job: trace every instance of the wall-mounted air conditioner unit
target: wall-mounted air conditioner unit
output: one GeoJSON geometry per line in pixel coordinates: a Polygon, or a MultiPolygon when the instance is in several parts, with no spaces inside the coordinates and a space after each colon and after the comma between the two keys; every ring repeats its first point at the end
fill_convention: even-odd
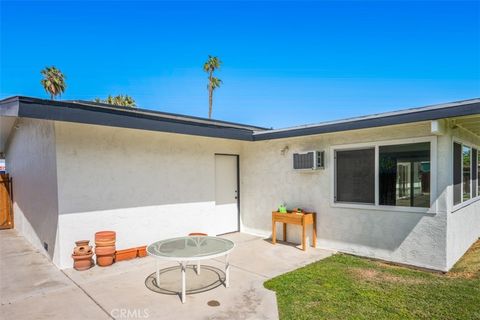
{"type": "Polygon", "coordinates": [[[325,165],[325,151],[309,151],[301,153],[293,153],[293,168],[296,170],[309,170],[324,169],[325,165]]]}

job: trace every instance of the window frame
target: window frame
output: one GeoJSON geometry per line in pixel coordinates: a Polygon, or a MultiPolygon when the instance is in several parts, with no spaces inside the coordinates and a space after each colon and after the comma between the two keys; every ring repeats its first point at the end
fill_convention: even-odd
{"type": "MultiPolygon", "coordinates": [[[[453,137],[451,145],[452,149],[451,156],[452,165],[451,166],[452,170],[451,174],[452,180],[451,189],[450,204],[451,212],[457,211],[467,206],[480,200],[480,189],[477,189],[477,195],[473,198],[473,182],[474,180],[472,175],[473,171],[472,169],[474,165],[471,161],[470,189],[471,198],[463,202],[463,158],[461,162],[461,191],[460,195],[462,200],[459,204],[454,204],[453,172],[454,150],[454,143],[461,144],[462,156],[463,157],[463,146],[470,148],[471,152],[471,159],[472,161],[473,155],[473,149],[477,150],[477,168],[479,167],[480,161],[479,157],[480,155],[480,146],[474,144],[457,137],[453,137]]],[[[480,188],[480,179],[477,178],[477,188],[480,188]]]]}
{"type": "Polygon", "coordinates": [[[381,140],[372,142],[336,145],[330,146],[331,175],[332,175],[331,187],[330,206],[337,208],[345,208],[371,210],[390,211],[402,212],[425,213],[436,214],[437,208],[437,136],[425,136],[423,137],[387,140],[381,140]],[[420,143],[423,142],[430,142],[430,164],[431,168],[430,183],[430,208],[418,207],[391,206],[379,204],[379,147],[384,146],[408,144],[420,143]],[[340,202],[335,201],[337,177],[336,152],[337,151],[365,149],[368,148],[374,148],[375,150],[375,202],[374,204],[350,203],[340,202]]]}

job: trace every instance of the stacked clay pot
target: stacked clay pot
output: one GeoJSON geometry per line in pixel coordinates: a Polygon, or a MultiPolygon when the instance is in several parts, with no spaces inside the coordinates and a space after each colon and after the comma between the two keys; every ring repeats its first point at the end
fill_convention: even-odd
{"type": "Polygon", "coordinates": [[[97,265],[102,267],[109,266],[113,263],[116,249],[115,245],[116,237],[116,233],[113,231],[100,231],[95,234],[95,253],[97,261],[97,265]]]}
{"type": "Polygon", "coordinates": [[[89,246],[89,240],[81,240],[75,242],[76,246],[72,255],[74,262],[74,268],[79,271],[90,269],[93,265],[93,261],[92,257],[93,255],[92,246],[89,246]]]}

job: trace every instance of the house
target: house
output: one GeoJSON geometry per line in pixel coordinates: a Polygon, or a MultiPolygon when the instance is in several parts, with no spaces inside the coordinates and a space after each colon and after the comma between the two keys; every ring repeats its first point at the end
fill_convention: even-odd
{"type": "MultiPolygon", "coordinates": [[[[5,155],[7,171],[13,179],[15,226],[27,239],[44,252],[61,268],[72,267],[71,254],[75,240],[92,238],[94,232],[104,229],[117,230],[117,248],[125,248],[147,244],[160,239],[199,231],[216,234],[238,231],[269,237],[271,233],[271,211],[284,202],[290,207],[303,207],[317,212],[318,247],[444,271],[449,270],[480,235],[479,151],[480,147],[480,99],[475,99],[284,129],[270,129],[234,123],[140,109],[132,109],[83,101],[55,101],[24,97],[12,97],[0,101],[0,151],[5,155]],[[293,168],[293,155],[311,151],[323,151],[323,170],[297,170],[293,168]]],[[[292,227],[288,230],[291,241],[300,242],[300,230],[292,227]]]]}

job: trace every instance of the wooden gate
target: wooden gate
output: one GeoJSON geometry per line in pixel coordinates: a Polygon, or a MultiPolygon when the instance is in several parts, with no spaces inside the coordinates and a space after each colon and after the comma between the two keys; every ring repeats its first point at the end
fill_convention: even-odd
{"type": "Polygon", "coordinates": [[[13,221],[12,190],[12,178],[10,178],[8,174],[0,174],[0,229],[8,229],[13,228],[13,221]]]}

